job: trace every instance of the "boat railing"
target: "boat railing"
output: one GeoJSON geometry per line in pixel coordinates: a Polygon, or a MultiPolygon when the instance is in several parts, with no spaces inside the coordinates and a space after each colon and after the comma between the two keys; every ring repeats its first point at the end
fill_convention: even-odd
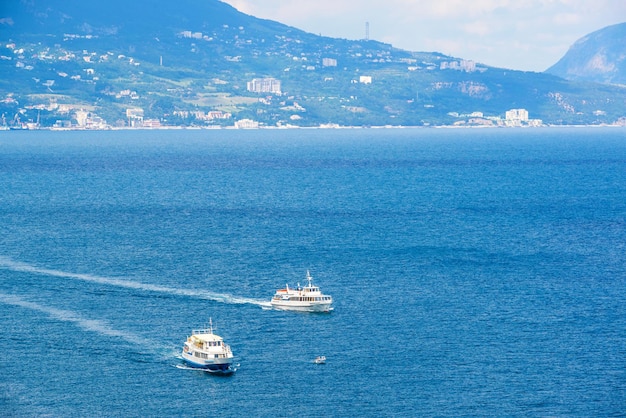
{"type": "Polygon", "coordinates": [[[196,329],[192,330],[192,334],[213,334],[213,329],[211,328],[204,328],[202,329],[196,329]]]}

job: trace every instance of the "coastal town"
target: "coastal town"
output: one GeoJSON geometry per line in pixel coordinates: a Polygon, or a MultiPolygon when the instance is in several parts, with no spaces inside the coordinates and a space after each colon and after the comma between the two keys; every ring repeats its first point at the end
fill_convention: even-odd
{"type": "MultiPolygon", "coordinates": [[[[81,70],[73,74],[63,71],[57,71],[54,78],[44,80],[33,78],[33,82],[46,88],[49,94],[40,95],[41,102],[20,107],[15,92],[7,92],[0,103],[18,106],[14,115],[2,114],[0,129],[100,130],[105,129],[163,129],[180,127],[207,128],[228,128],[245,129],[269,127],[297,127],[298,114],[306,112],[306,108],[294,101],[287,108],[287,100],[282,100],[280,107],[294,111],[287,123],[270,126],[249,118],[236,119],[231,112],[218,109],[203,110],[196,108],[172,110],[171,115],[178,120],[190,121],[186,125],[168,123],[166,114],[159,117],[147,117],[144,108],[133,104],[141,101],[141,95],[136,90],[126,89],[116,91],[108,90],[101,93],[108,98],[129,106],[124,109],[124,120],[109,121],[99,115],[96,106],[87,106],[83,103],[72,103],[55,94],[55,88],[65,79],[92,86],[100,81],[100,71],[97,66],[115,61],[119,64],[140,68],[141,62],[135,58],[109,51],[102,53],[87,50],[77,53],[61,48],[54,50],[48,48],[30,51],[13,43],[7,43],[4,48],[13,54],[0,55],[0,60],[14,63],[15,68],[26,72],[31,71],[39,64],[76,62],[82,65],[81,70]],[[42,124],[40,118],[23,117],[36,111],[39,116],[42,111],[59,117],[51,124],[42,124]]],[[[504,115],[486,115],[479,111],[467,113],[449,112],[449,116],[455,119],[451,126],[537,127],[544,125],[540,119],[531,119],[526,108],[505,110],[504,115]]],[[[246,92],[258,95],[258,103],[271,106],[272,102],[281,99],[285,94],[281,88],[281,80],[271,77],[249,79],[246,84],[246,92]]],[[[488,70],[471,61],[461,60],[457,61],[443,61],[439,64],[427,63],[424,67],[427,71],[446,70],[469,72],[488,70]]],[[[360,75],[348,81],[353,84],[371,85],[377,81],[372,75],[360,75]]],[[[178,34],[183,38],[208,40],[207,36],[199,32],[184,31],[178,34]]],[[[415,59],[403,59],[409,72],[421,70],[415,59]]],[[[322,56],[321,67],[337,67],[337,59],[322,56]]],[[[88,35],[66,34],[64,40],[93,39],[88,35]]],[[[317,126],[324,128],[336,128],[342,126],[334,122],[317,126]]],[[[433,88],[440,89],[450,87],[443,83],[436,83],[433,88]]],[[[307,64],[306,71],[316,71],[316,66],[307,64]]],[[[481,87],[473,84],[473,90],[480,91],[481,87]]],[[[301,56],[299,60],[307,62],[306,56],[301,56]]],[[[237,62],[237,57],[229,58],[237,62]]]]}
{"type": "MultiPolygon", "coordinates": [[[[7,123],[6,115],[2,115],[2,123],[0,130],[34,130],[39,129],[62,130],[98,130],[121,129],[164,129],[185,128],[230,129],[287,128],[298,128],[298,125],[265,126],[252,119],[241,119],[233,121],[228,125],[211,125],[210,122],[214,120],[232,120],[232,114],[219,111],[175,111],[175,115],[194,119],[198,123],[190,126],[167,125],[154,118],[144,118],[144,112],[142,108],[126,108],[127,123],[113,126],[94,112],[87,111],[83,109],[72,111],[71,107],[53,106],[53,110],[66,115],[68,119],[58,120],[51,126],[42,126],[37,122],[20,120],[18,114],[13,124],[7,123]]],[[[460,120],[452,125],[452,127],[537,127],[545,126],[540,119],[528,119],[528,112],[524,109],[512,109],[505,112],[505,118],[484,116],[481,112],[474,112],[470,114],[450,114],[460,120]]],[[[338,128],[347,127],[335,124],[321,124],[317,128],[338,128]]],[[[387,128],[404,126],[383,126],[387,128]]]]}

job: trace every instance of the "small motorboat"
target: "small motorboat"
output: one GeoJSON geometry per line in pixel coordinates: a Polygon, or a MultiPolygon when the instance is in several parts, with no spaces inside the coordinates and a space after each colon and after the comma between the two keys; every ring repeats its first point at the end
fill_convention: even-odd
{"type": "Polygon", "coordinates": [[[314,363],[317,364],[325,364],[326,362],[326,357],[324,356],[319,356],[315,358],[314,363]]]}

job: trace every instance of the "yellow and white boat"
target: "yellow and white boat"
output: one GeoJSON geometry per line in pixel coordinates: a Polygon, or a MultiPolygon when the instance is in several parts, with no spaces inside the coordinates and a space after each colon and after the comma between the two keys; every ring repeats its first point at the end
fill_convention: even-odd
{"type": "Polygon", "coordinates": [[[189,366],[204,369],[211,372],[226,374],[234,372],[232,365],[234,357],[230,346],[224,342],[222,337],[214,334],[212,322],[210,319],[209,327],[204,329],[193,330],[191,336],[189,336],[183,346],[182,355],[183,359],[189,366]]]}

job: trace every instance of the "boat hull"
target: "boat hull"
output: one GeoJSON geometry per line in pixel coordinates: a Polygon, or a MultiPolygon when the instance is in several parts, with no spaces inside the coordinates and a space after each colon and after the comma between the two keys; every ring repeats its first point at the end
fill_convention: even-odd
{"type": "Polygon", "coordinates": [[[332,310],[331,303],[320,303],[316,304],[304,303],[290,302],[274,301],[270,301],[273,308],[281,310],[297,311],[304,312],[329,312],[332,310]]]}
{"type": "Polygon", "coordinates": [[[208,370],[209,371],[226,373],[231,371],[232,359],[217,359],[216,361],[210,360],[197,360],[187,354],[183,353],[183,359],[187,365],[191,367],[208,370]]]}

